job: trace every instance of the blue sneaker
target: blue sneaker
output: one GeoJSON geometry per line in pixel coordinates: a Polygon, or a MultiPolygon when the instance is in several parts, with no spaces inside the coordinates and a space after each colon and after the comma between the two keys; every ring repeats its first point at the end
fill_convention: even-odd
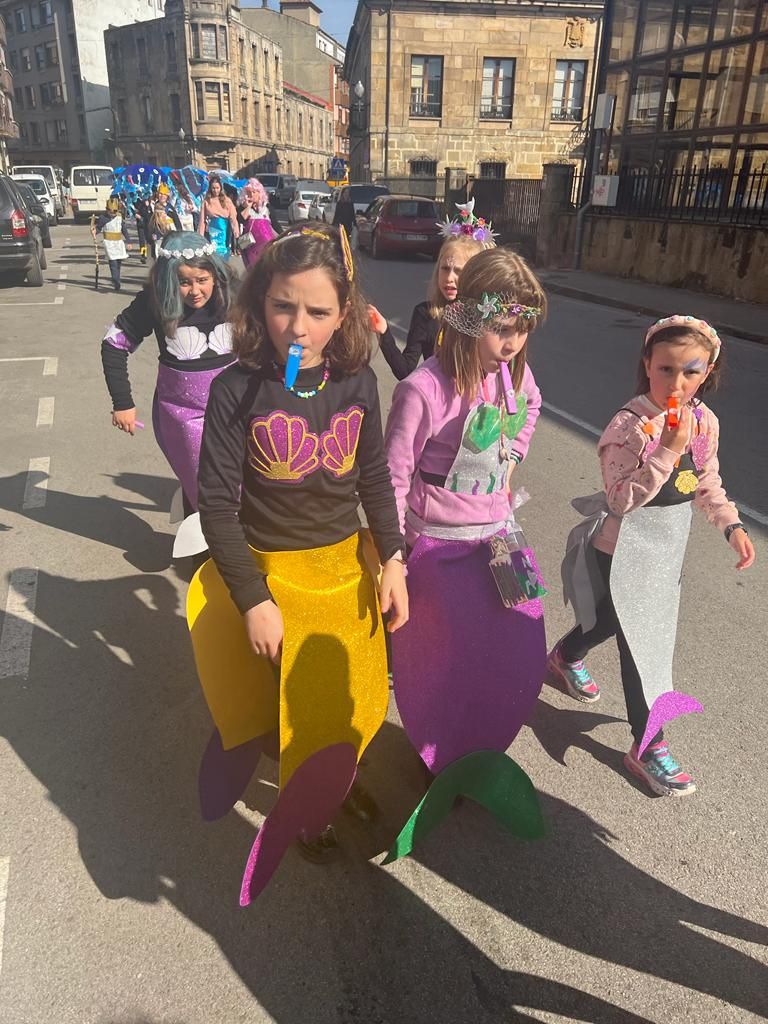
{"type": "Polygon", "coordinates": [[[666,740],[650,745],[639,758],[637,744],[633,744],[629,752],[625,755],[624,762],[628,770],[643,781],[655,794],[665,796],[687,796],[697,791],[693,779],[683,771],[670,752],[666,740]]]}
{"type": "Polygon", "coordinates": [[[549,655],[548,664],[548,673],[562,680],[569,695],[580,702],[593,703],[600,699],[600,689],[589,673],[583,660],[570,663],[565,661],[560,654],[560,644],[558,643],[549,655]]]}

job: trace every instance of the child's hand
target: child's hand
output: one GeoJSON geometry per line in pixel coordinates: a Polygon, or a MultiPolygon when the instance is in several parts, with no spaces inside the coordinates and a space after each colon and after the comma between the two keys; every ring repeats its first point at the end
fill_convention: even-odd
{"type": "Polygon", "coordinates": [[[243,617],[249,642],[253,650],[257,655],[269,658],[274,663],[278,665],[281,659],[284,630],[282,615],[276,604],[271,600],[267,600],[245,612],[243,617]]]}
{"type": "Polygon", "coordinates": [[[390,559],[383,565],[380,588],[380,601],[382,612],[392,611],[392,615],[387,626],[388,632],[393,633],[407,623],[409,616],[409,606],[408,595],[405,577],[405,568],[403,562],[398,559],[390,559]]]}
{"type": "Polygon", "coordinates": [[[374,305],[369,304],[368,307],[369,322],[372,330],[381,336],[387,331],[388,325],[387,321],[374,305]]]}
{"type": "Polygon", "coordinates": [[[737,553],[740,559],[736,566],[737,570],[742,570],[750,567],[753,563],[755,559],[755,550],[750,538],[746,532],[742,529],[732,530],[728,543],[737,553]]]}
{"type": "Polygon", "coordinates": [[[692,411],[686,404],[679,412],[679,419],[678,426],[673,428],[669,426],[668,418],[665,413],[665,425],[660,437],[660,446],[682,455],[688,443],[691,435],[692,411]]]}
{"type": "Polygon", "coordinates": [[[113,411],[112,416],[112,425],[123,431],[134,435],[136,428],[136,407],[127,410],[113,411]]]}

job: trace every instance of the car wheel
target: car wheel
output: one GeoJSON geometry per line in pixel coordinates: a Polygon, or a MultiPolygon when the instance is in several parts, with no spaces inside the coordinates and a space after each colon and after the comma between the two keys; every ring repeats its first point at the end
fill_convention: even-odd
{"type": "Polygon", "coordinates": [[[43,246],[46,250],[52,248],[52,242],[51,237],[49,233],[44,236],[43,241],[43,246]]]}
{"type": "Polygon", "coordinates": [[[58,214],[54,214],[52,222],[54,226],[58,226],[59,222],[59,218],[58,214]]]}
{"type": "Polygon", "coordinates": [[[374,231],[371,237],[370,250],[370,254],[373,259],[380,259],[382,255],[380,248],[377,232],[374,231]]]}
{"type": "Polygon", "coordinates": [[[41,261],[36,252],[33,256],[33,263],[27,272],[26,279],[29,286],[36,287],[40,287],[44,284],[41,261]]]}
{"type": "Polygon", "coordinates": [[[41,269],[43,270],[47,269],[47,258],[44,251],[44,247],[41,247],[39,255],[39,260],[41,269]]]}

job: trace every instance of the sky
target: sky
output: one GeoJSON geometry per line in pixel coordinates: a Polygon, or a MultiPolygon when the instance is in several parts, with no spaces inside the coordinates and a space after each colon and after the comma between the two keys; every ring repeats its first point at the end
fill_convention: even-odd
{"type": "MultiPolygon", "coordinates": [[[[357,4],[357,0],[313,0],[323,11],[321,18],[321,27],[345,46],[354,17],[357,4]]],[[[242,6],[247,7],[256,7],[261,6],[260,0],[245,0],[242,6]]],[[[279,9],[279,0],[269,0],[269,7],[275,10],[279,9]]]]}

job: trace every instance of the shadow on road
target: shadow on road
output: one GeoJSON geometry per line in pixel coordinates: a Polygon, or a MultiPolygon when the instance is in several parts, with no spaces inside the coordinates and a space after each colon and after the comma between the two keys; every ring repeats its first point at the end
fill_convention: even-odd
{"type": "MultiPolygon", "coordinates": [[[[48,631],[36,630],[29,682],[6,680],[0,690],[0,731],[77,831],[80,856],[95,885],[107,899],[169,903],[215,941],[238,977],[277,1024],[341,1024],[533,1022],[528,1010],[558,1013],[592,1024],[650,1024],[648,1020],[571,986],[521,971],[502,969],[393,874],[352,853],[373,843],[360,824],[345,823],[342,833],[347,859],[322,868],[308,863],[290,851],[267,890],[247,912],[237,908],[240,875],[254,836],[253,826],[236,811],[211,826],[200,822],[195,779],[211,726],[195,677],[188,634],[175,589],[166,578],[146,574],[116,580],[84,582],[40,572],[36,613],[48,631]]],[[[758,962],[692,929],[696,926],[756,943],[768,941],[766,928],[685,897],[633,866],[614,850],[599,823],[561,800],[543,797],[552,834],[531,846],[512,840],[470,801],[461,806],[417,854],[419,863],[513,921],[567,948],[708,994],[760,1015],[764,1008],[765,978],[758,962]]],[[[366,755],[365,782],[383,808],[385,822],[375,839],[377,849],[386,848],[422,793],[416,757],[400,729],[388,723],[366,755]]],[[[29,848],[25,867],[46,899],[61,900],[50,888],[45,842],[29,848]]],[[[96,1018],[103,1024],[149,1024],[137,993],[135,1010],[120,1018],[96,1018]]],[[[266,787],[256,785],[245,800],[266,803],[266,787]]],[[[151,999],[159,999],[163,981],[157,978],[151,999]]]]}

